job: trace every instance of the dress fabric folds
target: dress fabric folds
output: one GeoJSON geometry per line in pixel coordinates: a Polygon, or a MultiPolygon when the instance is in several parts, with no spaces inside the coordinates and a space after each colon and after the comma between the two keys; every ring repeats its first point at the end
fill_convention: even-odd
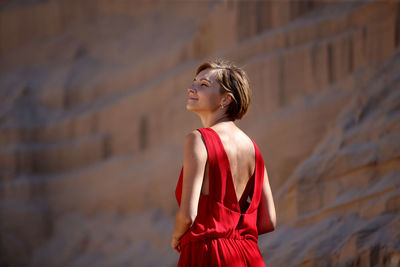
{"type": "MultiPolygon", "coordinates": [[[[257,244],[258,240],[257,221],[258,209],[261,197],[264,174],[264,162],[256,143],[252,140],[255,150],[255,172],[248,182],[240,200],[236,196],[229,160],[219,136],[212,128],[199,128],[207,148],[209,169],[209,195],[200,194],[197,217],[191,226],[181,238],[181,251],[178,266],[233,266],[237,267],[244,266],[265,266],[263,259],[257,244]]],[[[180,207],[184,167],[183,165],[175,191],[176,199],[180,207]]]]}

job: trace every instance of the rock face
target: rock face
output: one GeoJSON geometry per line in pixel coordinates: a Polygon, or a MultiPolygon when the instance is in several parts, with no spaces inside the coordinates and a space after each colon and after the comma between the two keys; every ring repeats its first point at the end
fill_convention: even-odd
{"type": "Polygon", "coordinates": [[[174,215],[177,207],[173,194],[182,162],[184,137],[190,130],[202,127],[198,118],[185,110],[187,91],[197,65],[210,56],[231,59],[247,70],[253,89],[252,105],[247,116],[237,123],[260,147],[268,172],[277,209],[278,227],[274,232],[259,237],[259,245],[267,266],[398,266],[400,262],[400,29],[400,4],[396,1],[283,1],[183,2],[169,1],[132,2],[126,1],[3,1],[0,7],[0,266],[175,266],[179,256],[169,247],[174,215]]]}

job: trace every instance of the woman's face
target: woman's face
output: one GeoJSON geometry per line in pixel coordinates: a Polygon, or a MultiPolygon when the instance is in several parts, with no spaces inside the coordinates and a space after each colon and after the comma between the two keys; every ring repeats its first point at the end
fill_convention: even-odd
{"type": "Polygon", "coordinates": [[[218,70],[209,68],[201,71],[194,79],[192,85],[188,89],[189,93],[186,106],[188,110],[197,111],[214,111],[221,107],[220,106],[222,96],[220,93],[220,86],[215,75],[218,70]]]}

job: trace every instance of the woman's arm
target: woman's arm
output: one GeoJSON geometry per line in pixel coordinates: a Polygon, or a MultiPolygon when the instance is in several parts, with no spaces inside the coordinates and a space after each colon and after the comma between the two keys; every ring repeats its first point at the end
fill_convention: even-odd
{"type": "Polygon", "coordinates": [[[271,190],[270,186],[267,171],[264,165],[264,174],[263,185],[260,204],[258,212],[257,225],[258,233],[259,235],[270,232],[275,230],[276,224],[276,214],[275,207],[271,190]]]}
{"type": "Polygon", "coordinates": [[[202,139],[201,133],[195,129],[185,137],[184,144],[184,157],[183,162],[184,170],[183,174],[181,202],[175,217],[174,231],[172,235],[172,239],[171,246],[178,252],[180,252],[180,239],[183,235],[191,226],[197,215],[198,204],[201,191],[207,158],[207,151],[202,139]]]}

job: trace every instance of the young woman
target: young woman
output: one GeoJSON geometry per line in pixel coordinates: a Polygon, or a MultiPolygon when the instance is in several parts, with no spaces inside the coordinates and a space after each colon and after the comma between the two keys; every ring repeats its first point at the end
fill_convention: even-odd
{"type": "Polygon", "coordinates": [[[186,135],[184,142],[184,155],[183,164],[175,193],[179,208],[176,215],[171,245],[180,255],[178,266],[265,266],[263,259],[257,244],[258,235],[273,231],[276,225],[276,213],[267,173],[262,156],[255,142],[236,126],[234,121],[241,118],[246,114],[250,104],[251,91],[246,73],[232,64],[221,60],[202,63],[198,68],[192,85],[188,90],[187,109],[199,115],[204,128],[199,128],[186,135]]]}

